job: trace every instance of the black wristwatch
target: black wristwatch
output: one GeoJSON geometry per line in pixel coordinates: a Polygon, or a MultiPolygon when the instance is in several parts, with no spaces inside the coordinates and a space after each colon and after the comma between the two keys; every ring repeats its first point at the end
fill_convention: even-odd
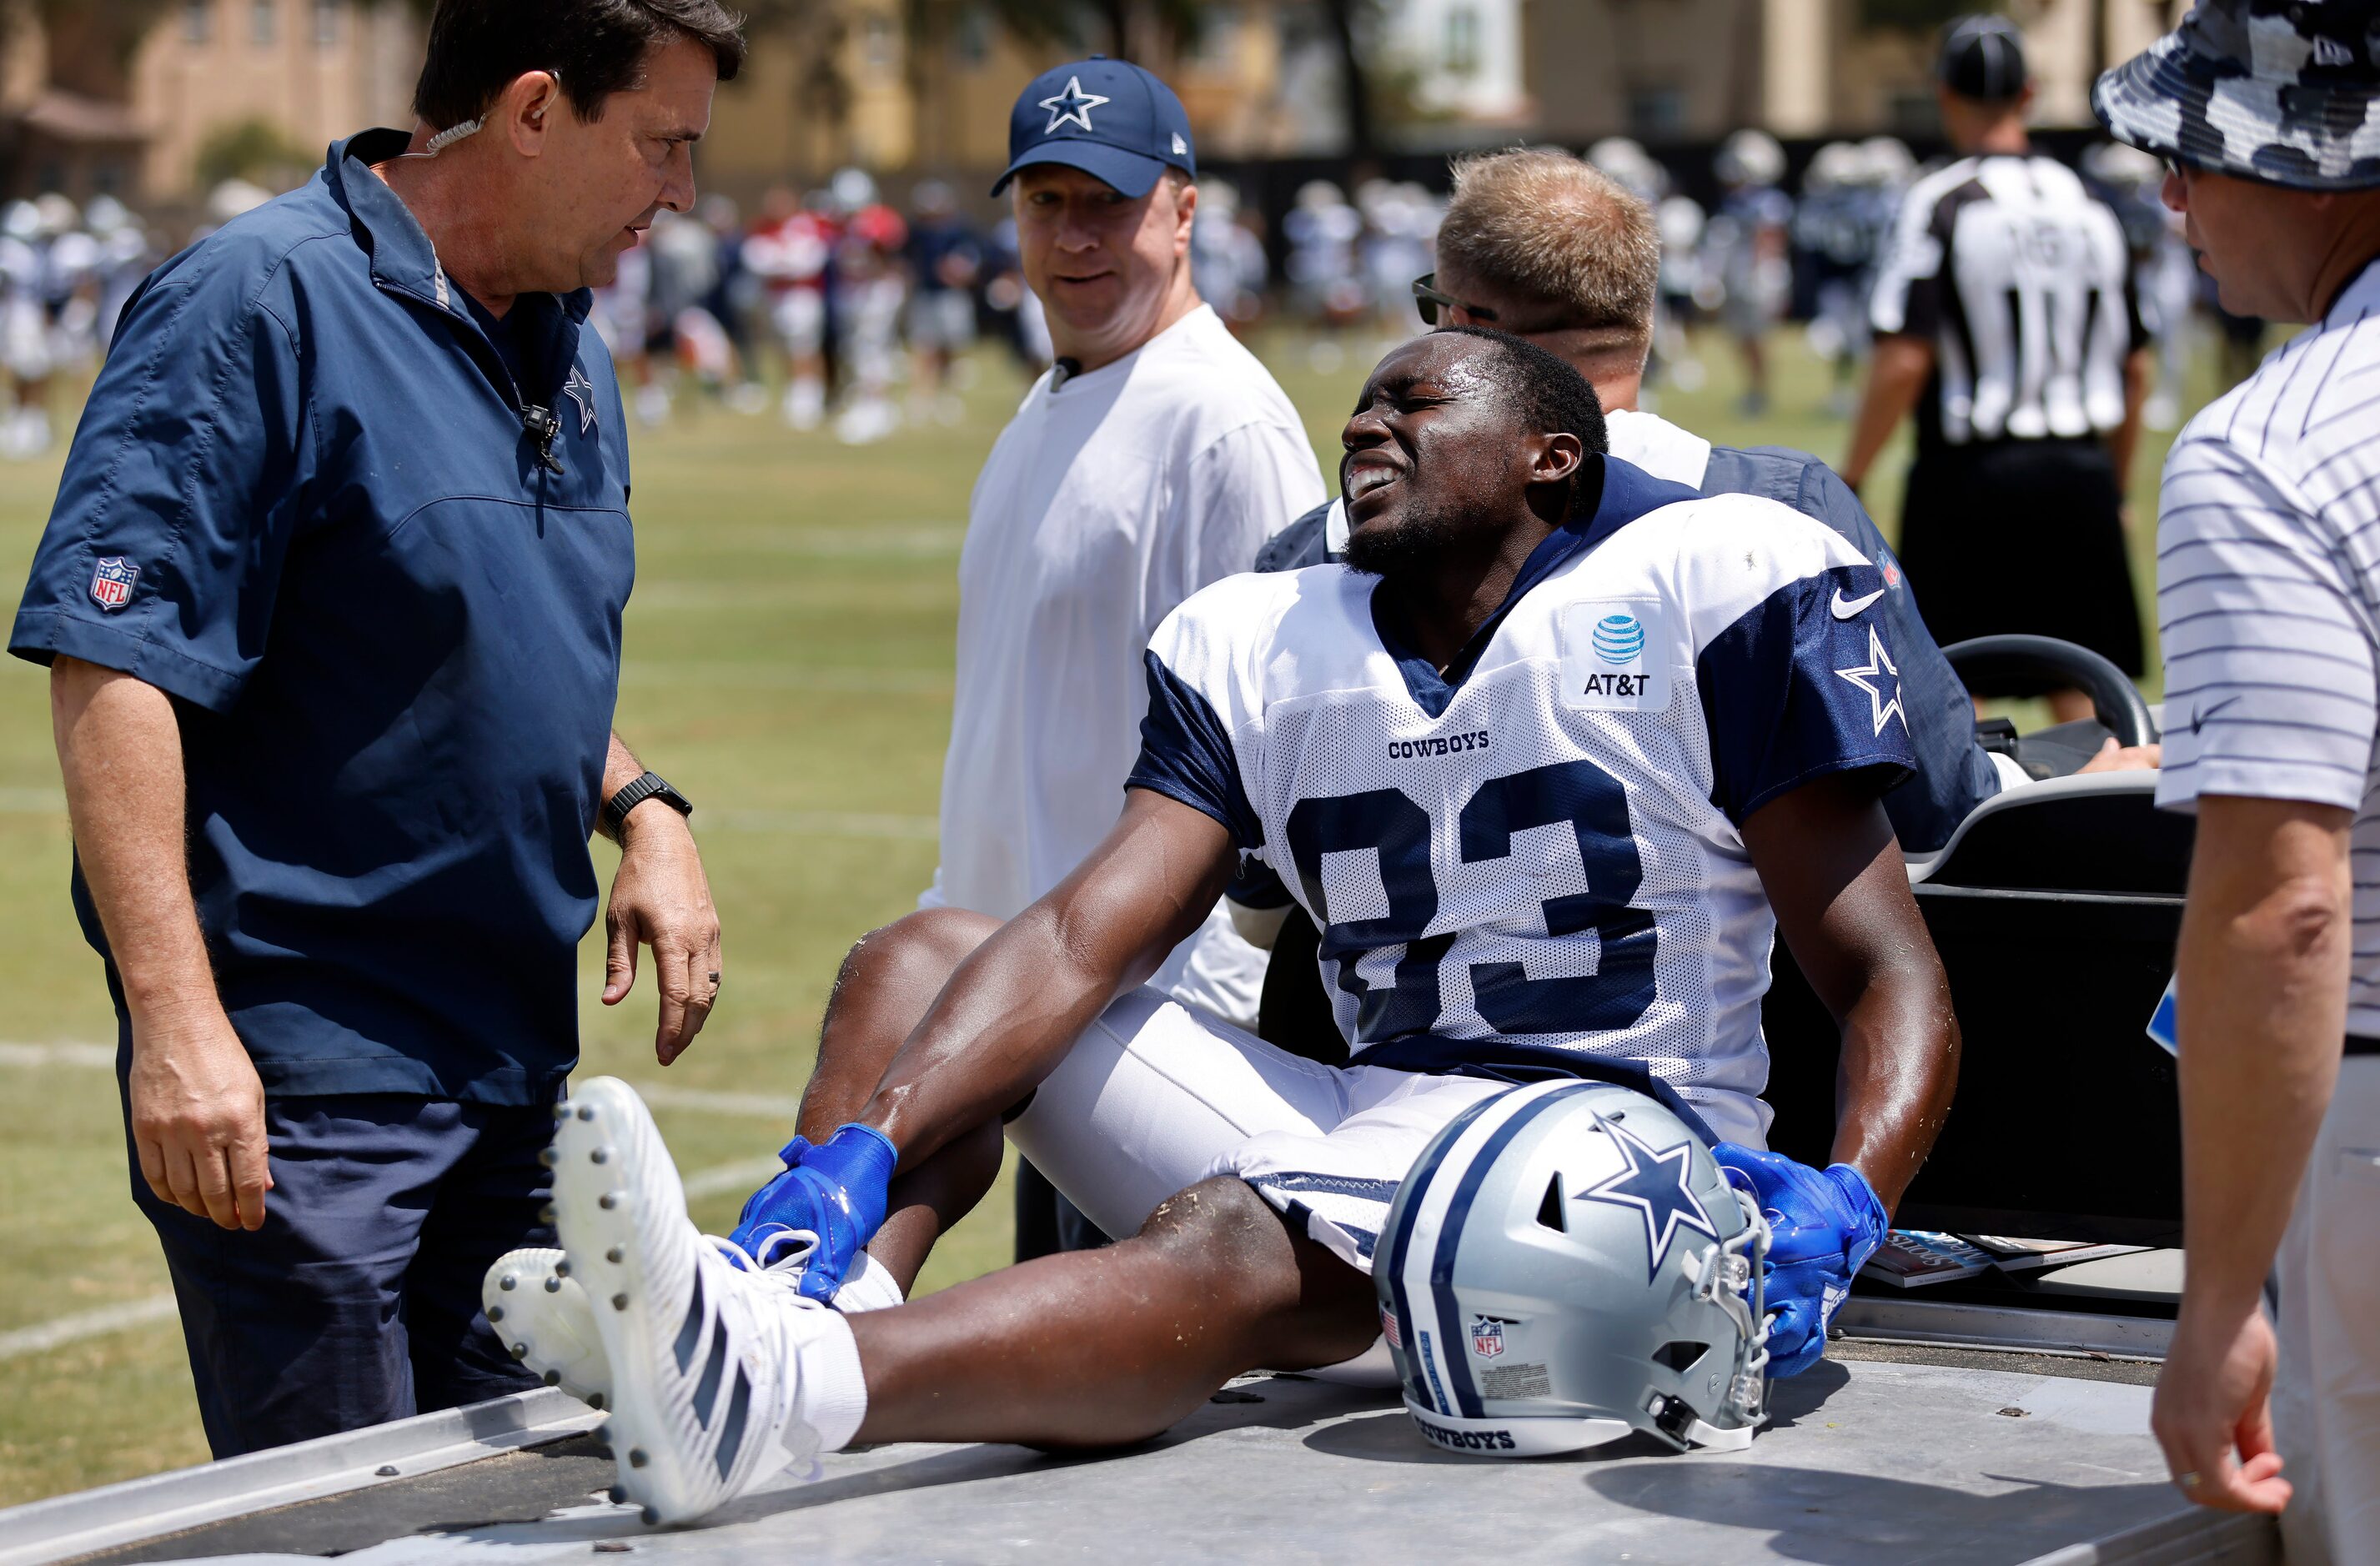
{"type": "Polygon", "coordinates": [[[648,771],[611,796],[602,807],[602,819],[607,834],[616,842],[620,839],[625,820],[629,811],[650,799],[660,799],[682,816],[690,816],[694,806],[686,798],[657,773],[648,771]]]}

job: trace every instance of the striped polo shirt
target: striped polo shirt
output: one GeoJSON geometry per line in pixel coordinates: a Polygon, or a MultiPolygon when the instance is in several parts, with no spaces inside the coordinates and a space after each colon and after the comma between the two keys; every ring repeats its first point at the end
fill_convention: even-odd
{"type": "Polygon", "coordinates": [[[2343,292],[2324,319],[2268,357],[2256,374],[2199,414],[2176,442],[2164,470],[2158,537],[2159,613],[2167,669],[2165,761],[2157,803],[2186,811],[2204,794],[2305,800],[2351,810],[2355,936],[2348,1024],[2350,1033],[2380,1036],[2380,761],[2374,752],[2380,662],[2380,262],[2373,263],[2343,292]]]}

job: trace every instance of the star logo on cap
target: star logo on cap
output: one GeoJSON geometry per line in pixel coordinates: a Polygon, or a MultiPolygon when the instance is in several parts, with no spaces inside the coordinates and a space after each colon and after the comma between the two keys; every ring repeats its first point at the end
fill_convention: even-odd
{"type": "Polygon", "coordinates": [[[1088,110],[1111,103],[1110,97],[1086,92],[1080,88],[1078,77],[1070,77],[1064,92],[1038,101],[1038,106],[1050,111],[1050,118],[1043,133],[1051,135],[1069,123],[1076,124],[1087,132],[1094,132],[1088,110]]]}

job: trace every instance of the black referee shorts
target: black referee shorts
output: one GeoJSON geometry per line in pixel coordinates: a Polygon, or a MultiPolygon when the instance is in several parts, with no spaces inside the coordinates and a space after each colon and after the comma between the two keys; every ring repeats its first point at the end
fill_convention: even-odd
{"type": "Polygon", "coordinates": [[[1941,646],[1991,634],[2027,633],[2057,637],[2096,650],[2135,678],[2144,670],[2140,613],[2120,518],[2121,497],[2107,448],[2098,440],[2041,440],[1937,448],[1922,454],[1909,472],[1899,552],[1927,627],[1941,646]]]}

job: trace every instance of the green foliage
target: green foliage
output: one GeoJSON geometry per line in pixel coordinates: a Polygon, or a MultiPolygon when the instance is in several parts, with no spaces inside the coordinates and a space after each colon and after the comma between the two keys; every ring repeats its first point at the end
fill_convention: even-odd
{"type": "Polygon", "coordinates": [[[194,170],[201,188],[209,188],[229,178],[244,179],[274,190],[294,186],[317,161],[317,155],[296,144],[273,123],[257,116],[222,124],[210,131],[200,146],[194,170]]]}

